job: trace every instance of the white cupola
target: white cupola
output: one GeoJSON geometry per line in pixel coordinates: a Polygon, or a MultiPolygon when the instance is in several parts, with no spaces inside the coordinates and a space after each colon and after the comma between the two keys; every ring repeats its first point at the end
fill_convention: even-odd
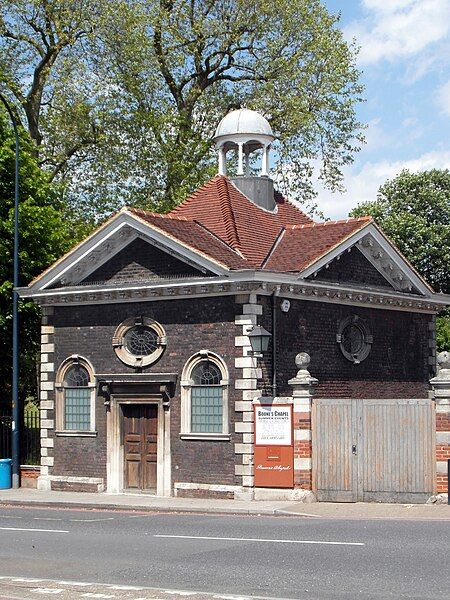
{"type": "Polygon", "coordinates": [[[226,175],[226,155],[229,150],[237,150],[238,158],[237,175],[250,175],[249,160],[250,154],[256,150],[263,149],[262,166],[260,176],[269,176],[269,152],[271,143],[275,140],[270,124],[262,115],[255,111],[244,108],[229,112],[221,121],[216,130],[214,138],[219,154],[219,174],[226,175]]]}
{"type": "Polygon", "coordinates": [[[214,139],[218,153],[218,166],[220,175],[227,175],[227,154],[231,149],[238,159],[236,177],[232,178],[233,183],[251,200],[263,208],[273,210],[275,206],[272,181],[269,177],[269,165],[270,147],[275,138],[269,123],[262,115],[255,111],[244,108],[229,112],[220,122],[216,130],[214,139]],[[262,149],[261,172],[256,176],[251,174],[250,167],[250,155],[254,152],[262,149]]]}

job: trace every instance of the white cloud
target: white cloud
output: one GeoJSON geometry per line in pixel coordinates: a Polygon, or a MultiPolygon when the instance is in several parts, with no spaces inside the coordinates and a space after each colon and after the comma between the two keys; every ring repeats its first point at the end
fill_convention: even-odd
{"type": "Polygon", "coordinates": [[[362,0],[363,5],[367,8],[372,10],[376,10],[389,13],[403,9],[415,3],[415,0],[362,0]]]}
{"type": "Polygon", "coordinates": [[[355,37],[361,48],[359,59],[360,64],[370,64],[385,59],[392,60],[401,57],[412,56],[423,50],[429,45],[444,39],[450,31],[450,0],[363,0],[363,4],[368,13],[367,18],[355,21],[346,28],[346,36],[351,38],[355,37]]]}
{"type": "Polygon", "coordinates": [[[415,159],[390,162],[386,160],[374,163],[368,162],[359,169],[355,166],[349,167],[345,172],[345,185],[348,191],[343,194],[333,194],[325,190],[319,192],[318,206],[325,216],[334,219],[342,219],[347,217],[349,212],[361,202],[375,200],[379,188],[387,179],[391,179],[397,175],[404,169],[414,172],[436,168],[441,169],[450,168],[450,151],[433,151],[424,154],[415,159]]]}
{"type": "Polygon", "coordinates": [[[370,151],[385,147],[388,145],[392,145],[395,141],[391,135],[383,129],[382,124],[382,120],[379,116],[369,121],[367,129],[365,132],[365,139],[366,141],[365,148],[370,149],[370,151]]]}
{"type": "Polygon", "coordinates": [[[450,80],[439,88],[437,93],[436,100],[437,105],[441,110],[445,114],[450,115],[450,80]]]}
{"type": "Polygon", "coordinates": [[[410,128],[415,126],[419,123],[418,122],[417,118],[413,117],[408,117],[404,119],[401,124],[403,128],[410,128]]]}

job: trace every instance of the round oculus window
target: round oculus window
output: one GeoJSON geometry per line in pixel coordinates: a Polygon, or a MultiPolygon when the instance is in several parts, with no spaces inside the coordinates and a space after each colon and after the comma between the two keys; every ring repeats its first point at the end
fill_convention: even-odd
{"type": "Polygon", "coordinates": [[[158,336],[155,330],[149,326],[138,325],[129,329],[125,334],[123,340],[125,349],[134,356],[147,356],[153,353],[158,347],[158,336]]]}
{"type": "Polygon", "coordinates": [[[164,330],[160,324],[153,320],[147,317],[126,319],[117,329],[113,341],[113,347],[119,359],[126,364],[133,367],[141,367],[149,365],[157,361],[164,351],[166,344],[166,338],[164,330]]]}
{"type": "Polygon", "coordinates": [[[345,318],[340,324],[336,338],[342,352],[346,358],[356,364],[359,363],[369,355],[373,338],[369,333],[367,327],[361,319],[356,316],[345,318]]]}
{"type": "Polygon", "coordinates": [[[353,356],[359,353],[362,349],[364,345],[364,333],[357,325],[351,324],[345,327],[342,333],[342,345],[346,352],[347,352],[353,356]]]}

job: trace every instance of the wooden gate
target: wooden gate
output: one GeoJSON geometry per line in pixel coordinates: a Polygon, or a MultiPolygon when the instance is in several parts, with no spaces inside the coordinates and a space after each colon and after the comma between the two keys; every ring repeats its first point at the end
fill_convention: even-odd
{"type": "Polygon", "coordinates": [[[435,465],[433,460],[435,441],[435,416],[433,402],[427,399],[361,400],[315,399],[313,407],[313,485],[319,501],[353,502],[360,501],[409,502],[421,503],[434,493],[435,481],[435,465]]]}

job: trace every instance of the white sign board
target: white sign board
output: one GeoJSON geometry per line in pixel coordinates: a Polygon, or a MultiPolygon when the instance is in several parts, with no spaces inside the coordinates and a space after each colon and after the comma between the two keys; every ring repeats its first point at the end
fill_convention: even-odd
{"type": "Polygon", "coordinates": [[[292,446],[292,405],[269,405],[265,406],[255,406],[255,444],[258,445],[292,446]]]}

